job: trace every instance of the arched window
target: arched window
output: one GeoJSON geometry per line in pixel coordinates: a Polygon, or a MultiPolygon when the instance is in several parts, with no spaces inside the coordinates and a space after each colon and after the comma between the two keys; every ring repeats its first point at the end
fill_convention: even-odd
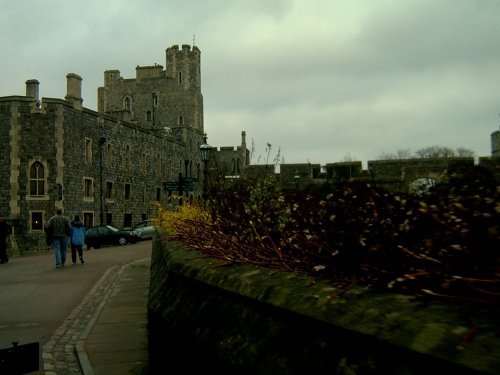
{"type": "Polygon", "coordinates": [[[43,164],[37,161],[31,165],[30,170],[30,181],[29,179],[30,184],[29,195],[32,196],[45,196],[45,170],[43,164]]]}
{"type": "Polygon", "coordinates": [[[132,109],[132,101],[130,97],[128,96],[124,98],[123,105],[125,109],[130,110],[132,109]]]}
{"type": "Polygon", "coordinates": [[[179,118],[178,125],[182,125],[184,124],[184,120],[183,116],[179,116],[179,118]]]}
{"type": "Polygon", "coordinates": [[[234,174],[236,174],[236,163],[235,159],[232,159],[231,163],[232,165],[232,169],[231,173],[234,174]]]}

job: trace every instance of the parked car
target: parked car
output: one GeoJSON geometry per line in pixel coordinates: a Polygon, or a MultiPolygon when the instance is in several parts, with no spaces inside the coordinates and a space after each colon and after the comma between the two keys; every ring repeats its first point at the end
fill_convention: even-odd
{"type": "Polygon", "coordinates": [[[153,220],[145,220],[136,224],[133,228],[133,230],[137,232],[139,235],[140,239],[144,240],[145,239],[152,239],[156,230],[155,226],[153,224],[153,220]]]}
{"type": "Polygon", "coordinates": [[[114,227],[110,225],[105,225],[101,226],[95,226],[87,229],[85,233],[85,244],[87,249],[92,248],[97,249],[104,245],[124,245],[128,243],[136,243],[140,238],[136,232],[132,230],[121,230],[114,227]]]}

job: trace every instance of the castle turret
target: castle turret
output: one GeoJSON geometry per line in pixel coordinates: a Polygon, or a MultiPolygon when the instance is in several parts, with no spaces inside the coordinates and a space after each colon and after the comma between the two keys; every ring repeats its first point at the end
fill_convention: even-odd
{"type": "Polygon", "coordinates": [[[82,109],[83,100],[81,97],[81,84],[82,78],[76,74],[70,73],[66,76],[67,80],[67,94],[64,99],[72,103],[75,109],[82,109]]]}
{"type": "Polygon", "coordinates": [[[185,90],[201,90],[200,56],[200,51],[197,47],[184,44],[180,50],[178,45],[174,45],[166,50],[166,75],[175,79],[178,85],[182,87],[185,90]]]}

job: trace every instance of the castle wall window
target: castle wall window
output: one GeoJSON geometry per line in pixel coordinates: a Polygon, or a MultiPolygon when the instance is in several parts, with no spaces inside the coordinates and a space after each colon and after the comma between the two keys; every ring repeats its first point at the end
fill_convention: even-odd
{"type": "Polygon", "coordinates": [[[94,218],[93,212],[83,212],[83,223],[86,228],[88,228],[94,226],[94,222],[93,218],[94,218]]]}
{"type": "Polygon", "coordinates": [[[92,163],[92,140],[88,138],[85,138],[85,156],[84,154],[85,162],[88,163],[92,163]]]}
{"type": "Polygon", "coordinates": [[[58,200],[61,201],[63,200],[63,189],[62,184],[57,184],[58,200]]]}
{"type": "Polygon", "coordinates": [[[106,213],[106,224],[109,225],[113,225],[113,217],[112,213],[108,213],[110,212],[106,213]]]}
{"type": "Polygon", "coordinates": [[[131,185],[130,183],[126,183],[125,185],[124,194],[124,199],[128,201],[129,200],[131,199],[131,185]]]}
{"type": "Polygon", "coordinates": [[[153,105],[156,106],[158,105],[158,95],[154,94],[153,95],[153,105]]]}
{"type": "Polygon", "coordinates": [[[46,184],[45,171],[44,166],[38,160],[31,165],[30,170],[30,178],[29,182],[30,186],[29,193],[30,196],[45,196],[45,182],[46,184]]]}
{"type": "Polygon", "coordinates": [[[133,109],[132,108],[132,99],[128,96],[124,98],[123,104],[123,108],[129,110],[133,109]]]}
{"type": "Polygon", "coordinates": [[[147,111],[146,114],[146,121],[150,122],[151,120],[152,122],[152,113],[151,111],[147,111]]]}
{"type": "Polygon", "coordinates": [[[161,188],[158,188],[157,186],[156,191],[156,201],[160,201],[161,199],[161,188]]]}
{"type": "Polygon", "coordinates": [[[31,231],[42,231],[44,226],[43,223],[43,212],[41,211],[31,211],[30,214],[30,219],[31,231]]]}
{"type": "Polygon", "coordinates": [[[184,124],[184,120],[183,116],[179,116],[178,123],[178,125],[182,125],[184,124]]]}
{"type": "Polygon", "coordinates": [[[178,75],[178,80],[179,84],[182,84],[182,72],[179,72],[178,75]]]}
{"type": "Polygon", "coordinates": [[[84,199],[93,199],[93,180],[90,178],[85,178],[84,181],[84,199]]]}
{"type": "Polygon", "coordinates": [[[125,213],[124,216],[124,222],[123,226],[124,228],[128,228],[132,227],[132,213],[125,213]]]}
{"type": "Polygon", "coordinates": [[[106,200],[113,200],[113,196],[114,192],[113,191],[113,182],[109,181],[107,181],[106,184],[106,197],[105,195],[106,200]]]}

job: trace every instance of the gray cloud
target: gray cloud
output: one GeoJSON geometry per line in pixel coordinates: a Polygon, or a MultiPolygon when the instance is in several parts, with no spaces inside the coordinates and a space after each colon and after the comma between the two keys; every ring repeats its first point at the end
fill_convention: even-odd
{"type": "Polygon", "coordinates": [[[212,145],[225,146],[239,144],[241,131],[246,130],[248,142],[254,141],[257,155],[265,153],[266,144],[271,143],[275,152],[279,147],[285,161],[323,163],[339,161],[347,155],[363,160],[374,159],[383,152],[393,152],[399,149],[416,149],[436,144],[454,148],[464,146],[484,157],[490,153],[490,133],[498,129],[500,65],[499,35],[500,3],[493,0],[340,1],[317,0],[247,1],[222,0],[210,1],[113,0],[109,1],[92,0],[84,2],[51,0],[23,2],[0,0],[1,48],[3,52],[0,80],[0,96],[23,94],[25,80],[35,78],[41,82],[40,94],[49,97],[65,97],[65,75],[70,72],[81,74],[85,106],[96,110],[96,93],[106,69],[119,69],[124,77],[134,77],[136,65],[164,64],[164,49],[174,44],[192,44],[194,38],[202,53],[202,88],[205,104],[205,127],[212,145]]]}

